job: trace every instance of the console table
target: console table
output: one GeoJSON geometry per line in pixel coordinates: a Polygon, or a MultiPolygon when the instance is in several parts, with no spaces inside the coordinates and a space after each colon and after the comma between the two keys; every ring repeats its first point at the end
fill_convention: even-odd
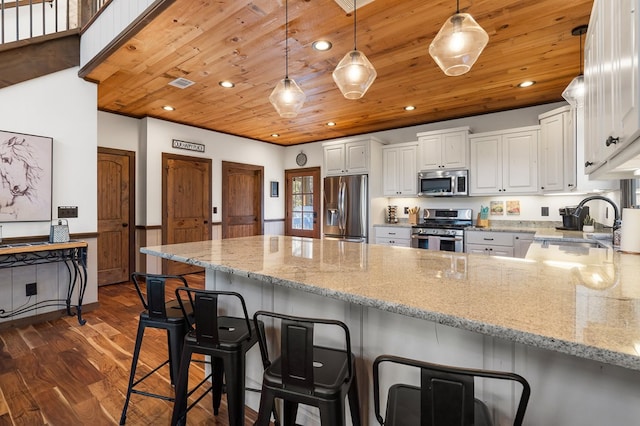
{"type": "Polygon", "coordinates": [[[66,306],[67,313],[70,317],[77,314],[79,325],[83,325],[87,322],[82,317],[82,303],[87,284],[87,243],[83,241],[72,241],[64,243],[34,242],[30,243],[0,244],[0,268],[8,268],[58,262],[63,262],[69,273],[69,278],[66,299],[53,299],[40,301],[8,312],[0,308],[0,318],[7,318],[40,308],[54,306],[66,306]],[[71,299],[76,286],[78,287],[78,295],[75,314],[71,309],[71,299]]]}

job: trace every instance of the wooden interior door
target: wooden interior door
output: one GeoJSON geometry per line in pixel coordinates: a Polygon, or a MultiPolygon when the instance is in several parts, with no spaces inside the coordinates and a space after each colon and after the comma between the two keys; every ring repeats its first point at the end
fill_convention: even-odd
{"type": "Polygon", "coordinates": [[[318,219],[320,210],[320,189],[321,185],[320,168],[309,168],[305,169],[285,170],[285,203],[286,207],[285,218],[285,235],[315,238],[320,238],[320,223],[318,219]]]}
{"type": "Polygon", "coordinates": [[[245,236],[261,235],[263,231],[263,180],[264,168],[259,166],[222,161],[222,238],[233,238],[245,236]]]}
{"type": "MultiPolygon", "coordinates": [[[[201,241],[210,239],[211,230],[210,219],[211,215],[212,161],[209,159],[162,153],[162,185],[163,195],[162,206],[163,212],[162,235],[162,244],[168,244],[201,241]]],[[[196,267],[178,262],[163,260],[163,272],[169,274],[184,274],[202,271],[202,268],[196,267]]]]}
{"type": "Polygon", "coordinates": [[[135,152],[103,148],[98,148],[98,156],[97,179],[98,183],[97,194],[98,222],[97,252],[98,274],[98,285],[112,284],[128,281],[130,274],[135,267],[134,227],[135,223],[133,194],[134,196],[135,152]]]}

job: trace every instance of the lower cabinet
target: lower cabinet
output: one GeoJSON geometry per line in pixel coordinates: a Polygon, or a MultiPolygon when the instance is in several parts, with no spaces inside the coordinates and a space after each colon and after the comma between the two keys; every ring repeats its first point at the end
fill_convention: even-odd
{"type": "Polygon", "coordinates": [[[490,231],[467,231],[465,234],[465,252],[470,253],[500,256],[524,258],[530,245],[533,240],[533,233],[518,233],[490,231]]]}
{"type": "Polygon", "coordinates": [[[411,247],[411,228],[407,227],[375,227],[375,244],[394,246],[411,247]]]}

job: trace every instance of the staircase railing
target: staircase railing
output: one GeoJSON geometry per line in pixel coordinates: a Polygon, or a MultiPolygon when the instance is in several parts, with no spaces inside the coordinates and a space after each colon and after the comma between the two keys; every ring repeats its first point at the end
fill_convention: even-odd
{"type": "Polygon", "coordinates": [[[35,37],[58,33],[80,28],[112,0],[0,0],[0,43],[4,44],[35,37]]]}

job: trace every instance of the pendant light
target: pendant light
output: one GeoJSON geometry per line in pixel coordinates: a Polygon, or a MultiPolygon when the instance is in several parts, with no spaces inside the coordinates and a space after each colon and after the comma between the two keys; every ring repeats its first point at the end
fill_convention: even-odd
{"type": "Polygon", "coordinates": [[[459,8],[459,0],[457,0],[456,13],[445,22],[435,38],[430,45],[429,49],[429,53],[434,60],[447,76],[458,76],[467,73],[480,55],[487,44],[489,37],[485,30],[480,26],[477,23],[471,15],[467,13],[460,13],[459,8]]]}
{"type": "Polygon", "coordinates": [[[306,98],[304,93],[294,80],[289,78],[288,73],[288,0],[285,3],[285,78],[279,81],[269,97],[271,103],[282,118],[295,118],[301,109],[306,98]]]}
{"type": "Polygon", "coordinates": [[[580,74],[574,78],[563,92],[562,97],[573,107],[580,106],[583,100],[585,88],[584,86],[583,63],[583,58],[582,35],[586,33],[588,26],[586,25],[575,27],[572,31],[572,36],[580,36],[580,74]]]}
{"type": "Polygon", "coordinates": [[[356,41],[357,28],[356,11],[356,0],[354,0],[353,14],[354,20],[354,49],[346,54],[336,67],[332,74],[333,79],[345,98],[350,99],[359,99],[365,94],[372,84],[378,74],[375,69],[364,53],[357,50],[356,41]]]}

